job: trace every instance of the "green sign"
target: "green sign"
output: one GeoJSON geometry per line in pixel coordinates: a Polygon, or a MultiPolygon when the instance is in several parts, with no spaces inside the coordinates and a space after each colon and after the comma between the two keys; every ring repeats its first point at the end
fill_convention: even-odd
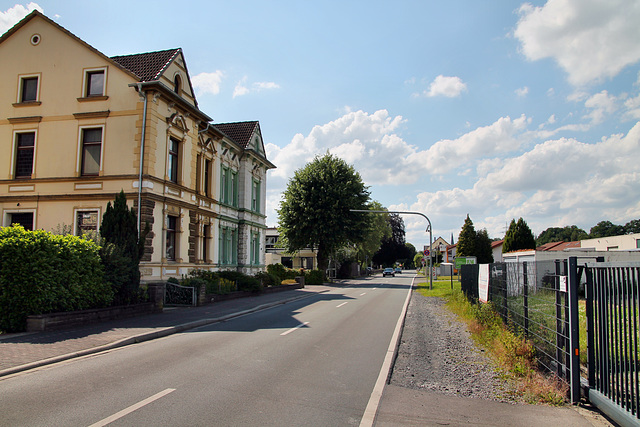
{"type": "Polygon", "coordinates": [[[456,257],[454,261],[454,264],[456,269],[460,269],[461,264],[462,265],[471,264],[476,264],[477,258],[475,257],[456,257]]]}

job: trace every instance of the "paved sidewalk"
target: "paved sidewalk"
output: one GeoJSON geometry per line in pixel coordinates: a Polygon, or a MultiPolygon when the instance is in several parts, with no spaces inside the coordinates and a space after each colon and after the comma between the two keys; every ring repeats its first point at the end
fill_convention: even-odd
{"type": "Polygon", "coordinates": [[[329,286],[308,286],[304,288],[224,301],[200,307],[166,308],[163,313],[153,314],[92,324],[59,331],[41,332],[0,335],[0,377],[41,366],[122,346],[157,338],[207,324],[213,323],[250,312],[307,297],[331,290],[329,286]]]}

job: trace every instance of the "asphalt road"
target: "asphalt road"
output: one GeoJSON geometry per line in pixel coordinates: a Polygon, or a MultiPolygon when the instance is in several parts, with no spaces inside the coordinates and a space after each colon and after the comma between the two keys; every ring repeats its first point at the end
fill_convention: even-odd
{"type": "Polygon", "coordinates": [[[359,425],[372,394],[409,289],[412,277],[408,275],[352,281],[353,285],[220,323],[159,339],[18,374],[0,380],[0,426],[80,426],[103,425],[125,426],[158,425],[244,425],[297,425],[359,425]]]}

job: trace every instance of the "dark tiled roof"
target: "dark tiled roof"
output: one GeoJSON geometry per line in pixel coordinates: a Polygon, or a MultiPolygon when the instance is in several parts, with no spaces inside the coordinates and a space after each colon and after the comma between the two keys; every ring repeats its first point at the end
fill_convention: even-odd
{"type": "Polygon", "coordinates": [[[139,77],[142,82],[157,80],[173,59],[181,52],[180,48],[168,50],[121,56],[115,56],[110,58],[139,77]]]}
{"type": "Polygon", "coordinates": [[[247,148],[254,131],[258,125],[258,121],[249,121],[245,122],[225,123],[212,125],[217,129],[237,143],[244,148],[247,148]]]}

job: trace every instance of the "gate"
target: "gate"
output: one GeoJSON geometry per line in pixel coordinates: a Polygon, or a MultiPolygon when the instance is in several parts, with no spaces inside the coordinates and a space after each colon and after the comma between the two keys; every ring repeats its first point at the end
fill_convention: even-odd
{"type": "Polygon", "coordinates": [[[195,306],[197,301],[197,295],[195,287],[182,286],[171,282],[166,282],[164,301],[164,306],[195,306]]]}
{"type": "Polygon", "coordinates": [[[588,263],[586,267],[586,304],[588,351],[588,396],[590,401],[617,422],[623,425],[637,425],[640,419],[639,410],[640,383],[638,354],[640,350],[639,322],[639,293],[640,263],[588,263]]]}

